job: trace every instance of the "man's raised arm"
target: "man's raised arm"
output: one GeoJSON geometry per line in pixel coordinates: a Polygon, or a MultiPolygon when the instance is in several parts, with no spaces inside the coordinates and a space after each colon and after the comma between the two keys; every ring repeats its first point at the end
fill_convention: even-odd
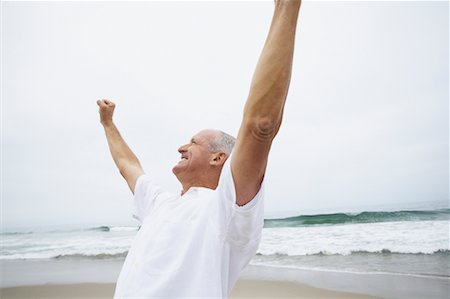
{"type": "Polygon", "coordinates": [[[130,189],[133,193],[138,177],[144,173],[139,161],[135,155],[128,146],[120,134],[112,119],[115,107],[115,105],[112,101],[105,99],[96,101],[99,107],[100,121],[104,128],[110,151],[114,161],[120,172],[126,181],[130,189]]]}
{"type": "Polygon", "coordinates": [[[281,124],[284,106],[290,82],[294,49],[297,21],[301,0],[277,0],[270,29],[253,77],[249,94],[244,110],[243,120],[239,131],[235,148],[232,156],[231,167],[236,189],[236,202],[240,207],[251,201],[258,191],[265,173],[269,151],[273,140],[279,129],[281,124]]]}

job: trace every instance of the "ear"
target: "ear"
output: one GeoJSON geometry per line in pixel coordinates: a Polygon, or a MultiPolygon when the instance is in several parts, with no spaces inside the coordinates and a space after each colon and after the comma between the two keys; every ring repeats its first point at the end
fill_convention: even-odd
{"type": "Polygon", "coordinates": [[[225,162],[227,158],[227,155],[223,152],[220,152],[212,154],[211,158],[209,162],[210,165],[213,166],[222,166],[225,162]]]}

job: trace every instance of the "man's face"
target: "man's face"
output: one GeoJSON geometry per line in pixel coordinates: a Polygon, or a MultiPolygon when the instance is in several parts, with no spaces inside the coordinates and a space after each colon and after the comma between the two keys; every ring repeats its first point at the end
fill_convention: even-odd
{"type": "Polygon", "coordinates": [[[217,132],[212,130],[204,130],[192,137],[189,143],[182,146],[177,150],[181,154],[180,161],[171,169],[181,183],[186,180],[193,180],[209,169],[209,164],[212,154],[210,151],[210,141],[216,136],[217,132]]]}

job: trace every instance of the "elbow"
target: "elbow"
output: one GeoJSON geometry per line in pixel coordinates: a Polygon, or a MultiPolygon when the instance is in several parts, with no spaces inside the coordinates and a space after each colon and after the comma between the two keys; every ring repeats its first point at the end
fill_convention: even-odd
{"type": "Polygon", "coordinates": [[[253,138],[262,142],[272,141],[275,137],[281,125],[281,119],[273,117],[259,117],[248,122],[247,126],[250,131],[253,138]]]}
{"type": "Polygon", "coordinates": [[[134,169],[141,168],[139,161],[133,161],[131,162],[127,160],[119,160],[117,163],[117,167],[120,173],[123,177],[127,177],[134,169]]]}
{"type": "Polygon", "coordinates": [[[118,168],[119,172],[122,177],[126,177],[127,173],[127,170],[125,166],[118,166],[118,168]]]}

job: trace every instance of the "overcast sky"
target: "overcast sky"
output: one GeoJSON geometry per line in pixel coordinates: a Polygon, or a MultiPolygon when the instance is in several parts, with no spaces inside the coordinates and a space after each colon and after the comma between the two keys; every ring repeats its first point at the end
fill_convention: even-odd
{"type": "MultiPolygon", "coordinates": [[[[97,99],[108,98],[116,102],[115,123],[147,172],[169,190],[179,192],[180,186],[170,170],[180,157],[176,149],[202,128],[219,128],[236,136],[253,72],[266,37],[273,11],[273,1],[260,2],[106,2],[98,3],[76,2],[2,2],[2,219],[4,227],[47,225],[104,225],[135,224],[130,211],[131,194],[112,161],[98,116],[97,99]]],[[[400,205],[418,202],[449,201],[449,129],[449,4],[445,2],[304,2],[299,17],[292,79],[282,128],[273,145],[266,177],[266,216],[335,211],[365,210],[376,205],[400,205]]]]}

